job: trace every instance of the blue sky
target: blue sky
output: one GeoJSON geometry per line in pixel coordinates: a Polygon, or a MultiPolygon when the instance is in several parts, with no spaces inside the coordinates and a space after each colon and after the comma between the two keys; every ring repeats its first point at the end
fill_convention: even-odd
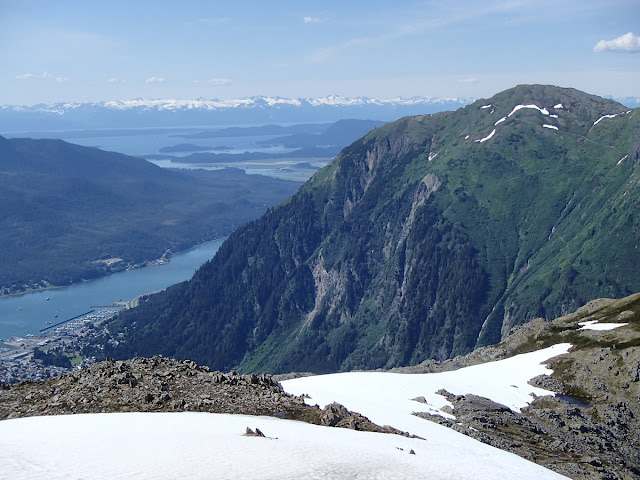
{"type": "Polygon", "coordinates": [[[597,95],[640,96],[640,0],[592,0],[380,1],[376,0],[326,1],[198,1],[0,0],[0,104],[25,104],[142,98],[151,99],[233,98],[257,95],[292,97],[307,97],[332,95],[381,97],[444,96],[486,97],[521,83],[545,83],[578,88],[597,95]]]}

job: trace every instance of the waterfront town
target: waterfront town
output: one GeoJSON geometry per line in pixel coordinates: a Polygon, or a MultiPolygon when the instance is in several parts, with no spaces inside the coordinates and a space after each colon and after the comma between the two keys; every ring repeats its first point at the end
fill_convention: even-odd
{"type": "Polygon", "coordinates": [[[123,306],[114,306],[87,312],[83,314],[47,327],[41,330],[38,335],[29,334],[24,337],[13,337],[5,339],[0,339],[0,384],[9,384],[24,381],[33,381],[60,375],[74,368],[81,368],[95,361],[93,357],[83,358],[80,353],[86,338],[100,328],[122,310],[123,306]],[[65,352],[63,362],[52,362],[50,356],[53,351],[65,352]]]}

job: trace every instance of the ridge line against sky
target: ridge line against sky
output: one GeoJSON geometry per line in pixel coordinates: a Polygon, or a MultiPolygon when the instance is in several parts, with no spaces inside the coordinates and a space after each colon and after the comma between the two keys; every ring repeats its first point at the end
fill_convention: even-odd
{"type": "Polygon", "coordinates": [[[640,96],[640,0],[553,0],[421,1],[395,2],[374,0],[328,1],[316,3],[294,1],[254,2],[189,1],[181,3],[143,0],[132,2],[122,0],[86,2],[78,0],[0,0],[0,104],[32,104],[60,102],[90,102],[139,98],[239,98],[258,95],[303,98],[337,94],[347,97],[364,96],[382,98],[422,96],[487,97],[520,83],[541,83],[572,87],[603,96],[640,96]]]}

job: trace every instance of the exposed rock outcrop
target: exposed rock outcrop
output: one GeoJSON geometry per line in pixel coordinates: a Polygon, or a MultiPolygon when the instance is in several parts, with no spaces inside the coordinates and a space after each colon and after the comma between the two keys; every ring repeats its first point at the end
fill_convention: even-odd
{"type": "MultiPolygon", "coordinates": [[[[304,403],[304,396],[297,397],[286,393],[278,382],[268,375],[243,375],[233,372],[225,373],[214,371],[188,360],[180,361],[159,356],[151,358],[137,358],[127,361],[104,361],[60,377],[38,382],[27,382],[3,386],[0,390],[0,419],[6,419],[30,416],[114,412],[170,412],[189,411],[274,416],[280,418],[300,420],[315,424],[348,428],[355,430],[410,435],[393,428],[378,426],[362,415],[350,411],[340,404],[331,404],[323,410],[316,406],[309,406],[304,403]]],[[[260,435],[256,429],[252,435],[260,435]]]]}

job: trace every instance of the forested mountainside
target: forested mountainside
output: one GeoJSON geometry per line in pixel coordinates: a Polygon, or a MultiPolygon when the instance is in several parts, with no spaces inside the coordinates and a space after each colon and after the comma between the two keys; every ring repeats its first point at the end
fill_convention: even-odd
{"type": "Polygon", "coordinates": [[[299,184],[266,177],[246,175],[242,170],[229,169],[213,172],[164,170],[144,160],[71,144],[58,140],[7,139],[0,137],[0,279],[0,293],[16,293],[33,288],[77,282],[143,263],[227,234],[244,223],[259,216],[270,206],[279,203],[299,188],[299,184]]]}
{"type": "Polygon", "coordinates": [[[620,297],[640,290],[638,243],[640,223],[636,209],[639,199],[640,111],[572,89],[538,85],[522,85],[452,112],[405,118],[376,129],[343,150],[332,163],[318,173],[291,199],[235,232],[224,243],[213,260],[202,267],[191,280],[152,297],[145,305],[120,315],[110,329],[126,333],[117,346],[108,345],[104,354],[115,357],[158,354],[188,358],[215,368],[260,372],[309,371],[318,372],[415,364],[427,358],[445,359],[501,340],[513,326],[540,316],[550,318],[570,311],[594,297],[620,297]]]}

